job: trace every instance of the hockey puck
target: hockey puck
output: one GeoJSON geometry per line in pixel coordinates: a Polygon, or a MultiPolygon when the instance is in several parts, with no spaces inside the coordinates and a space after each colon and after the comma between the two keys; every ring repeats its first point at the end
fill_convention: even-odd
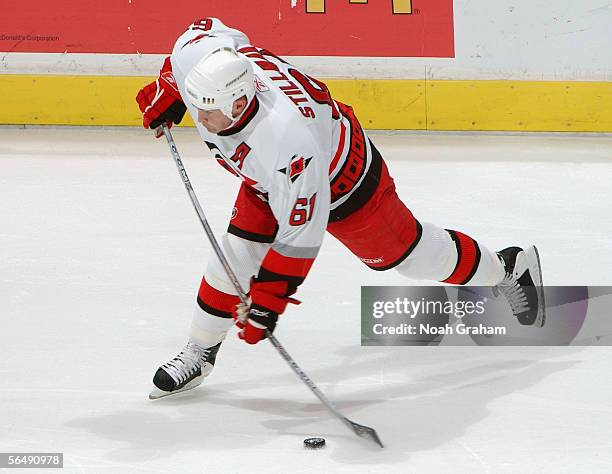
{"type": "Polygon", "coordinates": [[[304,440],[304,447],[308,449],[319,449],[325,447],[326,442],[324,438],[317,437],[315,438],[308,438],[304,440]]]}

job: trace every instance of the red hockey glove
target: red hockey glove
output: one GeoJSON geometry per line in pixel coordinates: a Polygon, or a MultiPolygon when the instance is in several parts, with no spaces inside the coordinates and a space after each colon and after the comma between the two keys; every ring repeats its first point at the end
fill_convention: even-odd
{"type": "Polygon", "coordinates": [[[149,84],[139,91],[136,97],[136,100],[143,115],[143,124],[144,128],[155,129],[166,122],[170,128],[173,121],[176,125],[180,123],[186,111],[186,107],[182,100],[173,75],[169,56],[165,61],[157,80],[149,84]]]}
{"type": "Polygon", "coordinates": [[[297,304],[301,303],[297,300],[286,296],[288,284],[284,281],[262,282],[253,279],[251,285],[249,303],[248,307],[241,304],[237,306],[236,315],[236,324],[241,330],[238,334],[239,338],[250,344],[256,344],[267,336],[265,334],[266,329],[273,333],[276,326],[279,314],[283,313],[288,303],[297,304]]]}

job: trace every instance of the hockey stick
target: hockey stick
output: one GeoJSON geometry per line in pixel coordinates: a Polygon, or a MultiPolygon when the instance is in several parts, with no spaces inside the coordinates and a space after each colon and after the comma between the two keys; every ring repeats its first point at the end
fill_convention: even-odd
{"type": "MultiPolygon", "coordinates": [[[[242,303],[248,306],[247,297],[229,263],[220,247],[199,203],[181,159],[169,128],[164,124],[161,128],[170,148],[172,156],[194,208],[216,255],[224,268],[242,303]]],[[[344,416],[338,410],[327,398],[316,385],[291,357],[278,340],[270,331],[266,330],[266,335],[268,339],[287,363],[298,376],[318,398],[328,410],[357,435],[370,440],[382,447],[384,447],[376,431],[372,428],[355,423],[344,416]]]]}

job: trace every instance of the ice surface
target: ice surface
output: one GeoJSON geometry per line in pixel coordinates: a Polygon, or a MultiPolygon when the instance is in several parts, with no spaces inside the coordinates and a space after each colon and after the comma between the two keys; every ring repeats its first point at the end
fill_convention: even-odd
{"type": "MultiPolygon", "coordinates": [[[[382,450],[353,435],[324,409],[267,342],[250,348],[232,334],[220,351],[215,371],[202,387],[176,397],[151,402],[147,398],[153,371],[184,345],[196,291],[210,249],[180,181],[165,142],[137,129],[0,128],[0,432],[0,452],[65,452],[65,472],[295,473],[318,472],[427,473],[612,472],[612,390],[609,348],[360,347],[359,285],[397,285],[410,283],[395,272],[371,272],[329,236],[299,296],[303,303],[282,316],[276,335],[300,365],[349,419],[376,428],[387,448],[382,450]],[[325,436],[328,448],[320,451],[304,451],[303,438],[325,436]]],[[[401,196],[418,218],[468,233],[494,249],[511,244],[537,243],[541,252],[545,283],[557,285],[612,285],[612,139],[609,135],[397,134],[373,134],[389,165],[401,196]]],[[[220,233],[226,227],[238,183],[212,161],[192,130],[178,130],[174,137],[212,227],[220,233]]]]}

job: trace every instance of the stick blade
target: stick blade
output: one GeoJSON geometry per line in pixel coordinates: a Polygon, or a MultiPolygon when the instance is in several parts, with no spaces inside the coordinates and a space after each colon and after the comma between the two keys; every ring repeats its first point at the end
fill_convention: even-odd
{"type": "Polygon", "coordinates": [[[353,422],[347,418],[344,418],[345,422],[353,429],[354,433],[360,437],[371,440],[382,448],[385,448],[381,441],[376,431],[372,428],[353,422]]]}

